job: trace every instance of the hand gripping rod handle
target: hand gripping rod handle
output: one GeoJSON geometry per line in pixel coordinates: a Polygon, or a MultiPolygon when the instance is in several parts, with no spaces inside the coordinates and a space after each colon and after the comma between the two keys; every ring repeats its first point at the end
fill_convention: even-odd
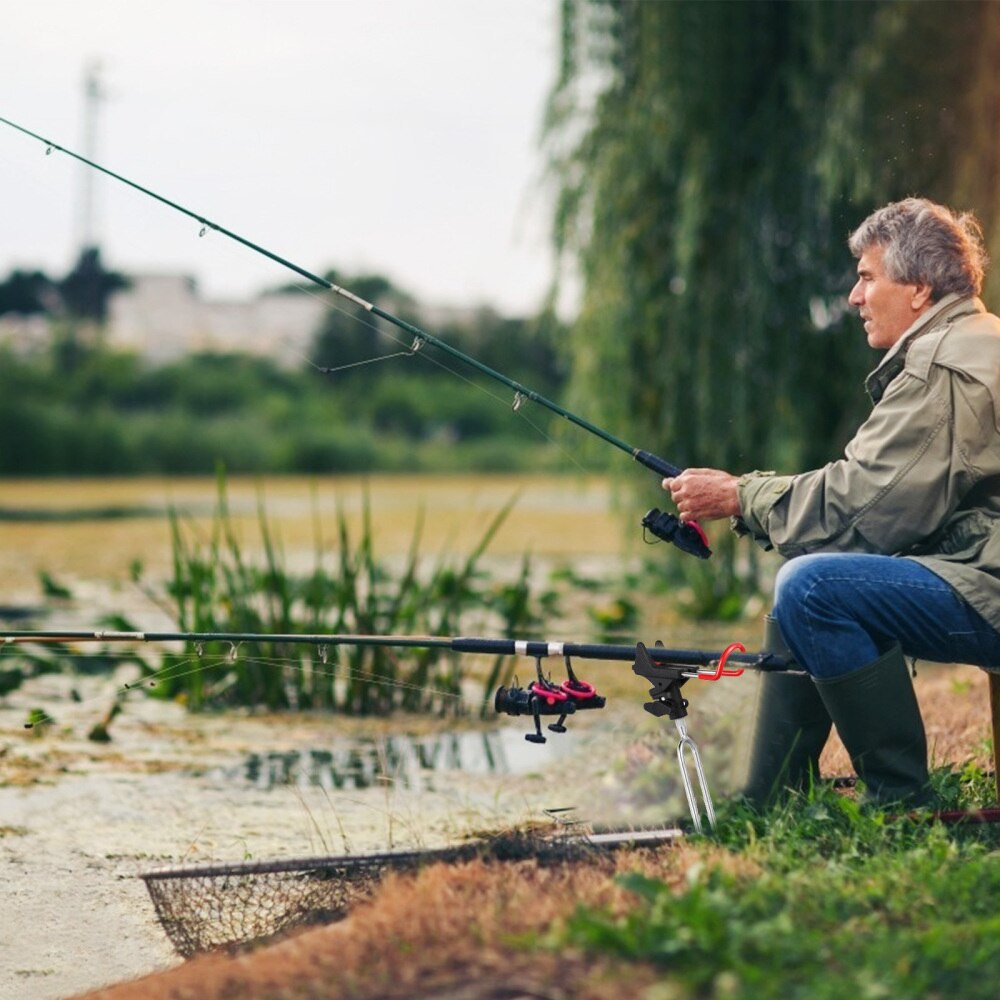
{"type": "Polygon", "coordinates": [[[631,453],[633,457],[636,461],[660,475],[666,478],[673,478],[679,475],[683,470],[650,452],[638,449],[633,449],[631,453]]]}

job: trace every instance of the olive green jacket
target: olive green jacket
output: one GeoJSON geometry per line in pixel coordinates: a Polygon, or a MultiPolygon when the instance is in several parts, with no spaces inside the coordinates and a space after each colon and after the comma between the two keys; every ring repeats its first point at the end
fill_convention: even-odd
{"type": "Polygon", "coordinates": [[[793,476],[757,472],[741,477],[738,488],[741,516],[734,519],[734,529],[787,557],[822,551],[890,554],[915,558],[953,586],[994,628],[1000,629],[1000,319],[987,312],[978,298],[948,295],[919,317],[867,378],[866,387],[875,406],[848,446],[843,458],[817,470],[793,476]]]}

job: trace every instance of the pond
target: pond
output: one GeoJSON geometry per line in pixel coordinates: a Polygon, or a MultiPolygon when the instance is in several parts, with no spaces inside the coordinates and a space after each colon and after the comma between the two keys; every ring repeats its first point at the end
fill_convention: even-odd
{"type": "MultiPolygon", "coordinates": [[[[269,477],[265,479],[231,477],[226,484],[234,526],[246,539],[249,553],[258,539],[259,508],[262,504],[291,565],[306,563],[335,542],[335,516],[342,511],[352,529],[359,528],[367,502],[379,555],[405,556],[418,522],[422,522],[422,552],[464,555],[479,541],[489,520],[513,497],[515,506],[489,547],[493,558],[518,561],[526,551],[547,559],[616,561],[638,540],[638,529],[630,542],[613,512],[610,489],[604,477],[475,475],[471,476],[269,477]]],[[[218,490],[212,477],[79,480],[0,480],[0,603],[38,600],[38,573],[45,572],[71,586],[115,585],[128,597],[131,566],[138,560],[154,580],[170,571],[171,543],[167,512],[172,506],[193,526],[208,529],[218,490]]],[[[652,503],[659,491],[650,477],[652,503]]]]}
{"type": "Polygon", "coordinates": [[[332,744],[327,747],[302,750],[252,752],[237,765],[223,771],[221,775],[236,785],[245,784],[260,790],[289,785],[322,787],[330,791],[355,790],[391,785],[402,789],[432,791],[438,779],[446,780],[456,772],[471,776],[494,777],[530,773],[538,769],[538,756],[533,745],[524,740],[524,727],[505,726],[487,730],[460,730],[426,735],[390,734],[380,738],[332,744]]]}

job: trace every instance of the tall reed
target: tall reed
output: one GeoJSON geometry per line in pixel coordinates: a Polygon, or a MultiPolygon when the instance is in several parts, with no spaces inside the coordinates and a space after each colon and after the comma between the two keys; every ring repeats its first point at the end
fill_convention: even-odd
{"type": "MultiPolygon", "coordinates": [[[[262,555],[259,561],[250,561],[234,528],[223,475],[219,477],[217,505],[207,538],[197,539],[195,529],[171,511],[173,571],[169,586],[180,630],[194,632],[459,635],[468,612],[490,616],[493,627],[508,635],[539,622],[529,584],[530,560],[525,557],[517,582],[499,586],[482,566],[482,557],[515,503],[513,497],[488,524],[476,547],[456,565],[444,555],[427,571],[419,552],[423,518],[419,520],[402,566],[396,571],[376,555],[369,502],[365,493],[360,533],[354,538],[343,511],[337,512],[335,567],[326,568],[318,522],[312,572],[298,577],[287,569],[261,500],[257,508],[262,555]]],[[[456,654],[436,649],[405,651],[368,645],[316,647],[257,640],[234,648],[218,642],[167,655],[153,691],[164,697],[183,697],[192,708],[240,705],[284,709],[329,709],[357,715],[386,714],[396,709],[454,715],[464,710],[462,699],[463,662],[456,654]]],[[[505,674],[503,661],[495,662],[487,680],[488,687],[505,674]]],[[[490,692],[484,689],[481,703],[486,704],[490,692]]]]}

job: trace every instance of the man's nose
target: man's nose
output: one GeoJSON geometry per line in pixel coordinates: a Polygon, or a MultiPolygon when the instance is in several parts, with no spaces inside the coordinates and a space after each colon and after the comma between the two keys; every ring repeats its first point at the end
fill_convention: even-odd
{"type": "Polygon", "coordinates": [[[850,292],[848,300],[850,305],[857,306],[862,305],[864,301],[863,284],[859,279],[850,292]]]}

